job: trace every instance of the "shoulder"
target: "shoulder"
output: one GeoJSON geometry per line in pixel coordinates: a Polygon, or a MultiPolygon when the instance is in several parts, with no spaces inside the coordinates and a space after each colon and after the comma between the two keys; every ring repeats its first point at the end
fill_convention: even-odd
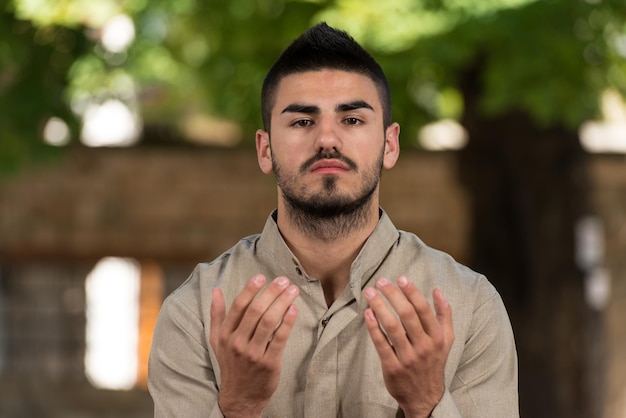
{"type": "Polygon", "coordinates": [[[224,290],[225,295],[242,287],[253,273],[248,273],[255,270],[256,259],[255,255],[257,245],[260,235],[256,234],[244,238],[212,261],[197,264],[187,279],[166,298],[163,305],[164,309],[174,306],[179,306],[179,309],[187,309],[200,315],[203,305],[210,301],[213,288],[219,287],[224,290]]]}
{"type": "Polygon", "coordinates": [[[400,231],[393,257],[392,263],[396,265],[403,265],[402,269],[416,284],[419,289],[429,299],[435,289],[440,289],[452,308],[456,336],[463,341],[479,328],[489,324],[500,323],[506,326],[508,319],[501,297],[496,289],[485,276],[460,263],[447,253],[433,248],[424,243],[420,238],[411,233],[400,231]]]}
{"type": "Polygon", "coordinates": [[[429,246],[422,241],[419,237],[412,233],[404,231],[399,231],[398,241],[394,250],[396,261],[405,263],[407,269],[416,281],[426,287],[439,288],[446,293],[451,294],[454,300],[456,295],[465,298],[474,295],[480,299],[475,302],[481,304],[498,293],[485,276],[460,263],[447,253],[429,246]]]}

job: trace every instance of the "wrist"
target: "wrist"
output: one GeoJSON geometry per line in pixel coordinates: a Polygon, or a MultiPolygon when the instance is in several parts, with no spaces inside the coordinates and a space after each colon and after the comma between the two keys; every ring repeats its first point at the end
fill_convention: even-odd
{"type": "Polygon", "coordinates": [[[240,400],[233,400],[233,402],[226,400],[224,400],[221,396],[218,400],[218,405],[222,413],[225,418],[262,418],[262,406],[255,406],[240,400]]]}
{"type": "Polygon", "coordinates": [[[445,387],[442,395],[433,400],[427,403],[421,402],[414,404],[408,403],[400,406],[404,414],[404,418],[432,418],[432,414],[439,404],[443,397],[445,393],[445,387]]]}

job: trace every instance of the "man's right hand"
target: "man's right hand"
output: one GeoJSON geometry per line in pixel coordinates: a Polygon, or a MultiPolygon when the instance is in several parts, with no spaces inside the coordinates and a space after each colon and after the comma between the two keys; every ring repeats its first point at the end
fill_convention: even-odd
{"type": "Polygon", "coordinates": [[[228,418],[239,417],[259,417],[279,384],[283,351],[296,319],[298,309],[293,304],[299,293],[299,287],[292,285],[286,277],[278,277],[261,292],[267,278],[260,274],[254,276],[236,297],[227,314],[223,293],[218,287],[212,291],[210,343],[216,354],[221,373],[221,382],[218,402],[223,414],[228,418]]]}

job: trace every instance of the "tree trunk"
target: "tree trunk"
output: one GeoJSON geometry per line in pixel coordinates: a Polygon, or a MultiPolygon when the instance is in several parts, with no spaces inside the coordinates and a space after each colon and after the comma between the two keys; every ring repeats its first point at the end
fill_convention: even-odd
{"type": "Polygon", "coordinates": [[[470,75],[463,86],[466,109],[462,122],[468,131],[470,139],[467,147],[462,151],[459,175],[468,192],[472,206],[473,229],[471,239],[472,267],[487,275],[502,295],[511,318],[518,348],[520,372],[520,408],[523,417],[602,417],[603,372],[590,354],[602,351],[602,334],[600,315],[590,310],[584,300],[584,275],[575,262],[575,225],[583,216],[591,213],[586,158],[575,133],[562,129],[539,129],[524,112],[513,111],[488,119],[476,112],[480,89],[476,78],[470,75]]]}

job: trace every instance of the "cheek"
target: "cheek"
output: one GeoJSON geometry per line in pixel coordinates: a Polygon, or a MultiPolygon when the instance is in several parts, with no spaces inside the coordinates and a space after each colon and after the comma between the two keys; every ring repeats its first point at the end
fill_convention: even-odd
{"type": "Polygon", "coordinates": [[[273,154],[273,159],[286,169],[289,167],[299,167],[305,160],[313,155],[311,151],[307,149],[296,141],[284,141],[275,147],[273,154]]]}
{"type": "Polygon", "coordinates": [[[281,152],[272,154],[272,165],[275,172],[279,170],[281,174],[286,175],[292,175],[298,172],[301,165],[300,165],[296,159],[295,155],[291,153],[287,150],[281,150],[281,152]]]}
{"type": "Polygon", "coordinates": [[[378,165],[382,162],[382,158],[384,157],[384,150],[383,145],[380,141],[376,142],[373,141],[367,144],[364,144],[356,149],[354,155],[357,160],[364,168],[373,166],[378,165]]]}

